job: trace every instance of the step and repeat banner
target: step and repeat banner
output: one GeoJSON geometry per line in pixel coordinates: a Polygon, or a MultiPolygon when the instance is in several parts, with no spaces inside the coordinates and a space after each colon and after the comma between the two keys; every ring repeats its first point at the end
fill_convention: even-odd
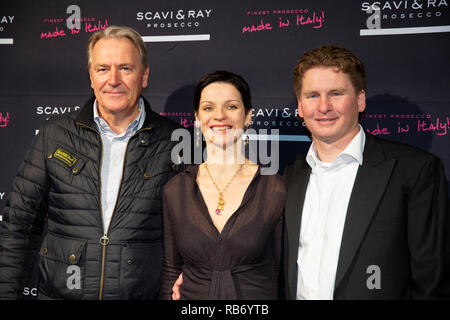
{"type": "Polygon", "coordinates": [[[4,206],[11,184],[30,143],[42,123],[51,117],[79,110],[92,94],[87,68],[85,48],[89,35],[110,25],[128,25],[140,32],[148,48],[150,69],[149,85],[143,92],[155,111],[176,121],[186,128],[193,129],[192,95],[195,84],[201,75],[217,70],[229,70],[242,75],[251,86],[253,101],[253,119],[251,128],[270,139],[270,134],[279,130],[280,170],[300,152],[306,152],[310,142],[302,121],[298,116],[295,95],[292,88],[292,69],[304,51],[326,44],[334,44],[348,48],[364,61],[367,74],[367,110],[360,118],[364,129],[372,134],[414,145],[438,155],[443,161],[450,182],[450,0],[395,0],[381,1],[345,0],[213,1],[118,0],[98,1],[41,1],[5,0],[0,5],[0,209],[4,206]]]}

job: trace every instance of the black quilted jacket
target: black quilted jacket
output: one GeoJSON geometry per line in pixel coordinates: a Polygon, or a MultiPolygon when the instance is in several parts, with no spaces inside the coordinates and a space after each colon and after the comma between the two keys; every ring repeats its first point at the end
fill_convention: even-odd
{"type": "Polygon", "coordinates": [[[46,122],[33,142],[15,180],[3,213],[3,220],[0,224],[0,299],[18,298],[29,275],[33,258],[38,251],[40,256],[38,298],[63,299],[152,299],[157,297],[160,283],[162,263],[162,215],[161,190],[166,181],[177,173],[177,167],[171,160],[171,149],[176,142],[171,142],[171,132],[178,128],[177,124],[151,111],[149,104],[145,100],[146,118],[143,127],[129,140],[124,162],[123,175],[118,198],[109,229],[103,230],[101,210],[100,171],[102,152],[101,138],[93,120],[92,99],[77,113],[68,114],[46,122]],[[43,221],[48,215],[48,231],[40,243],[43,221]]]}

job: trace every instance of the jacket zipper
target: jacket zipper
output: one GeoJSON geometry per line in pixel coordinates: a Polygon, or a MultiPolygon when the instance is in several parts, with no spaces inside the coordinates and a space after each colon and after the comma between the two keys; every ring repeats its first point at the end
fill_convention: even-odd
{"type": "MultiPolygon", "coordinates": [[[[143,128],[137,131],[127,142],[122,169],[122,174],[116,201],[110,220],[110,222],[106,231],[104,229],[104,224],[102,203],[101,190],[102,185],[101,182],[101,173],[103,153],[103,146],[102,141],[100,136],[101,148],[101,152],[99,172],[99,176],[100,192],[99,196],[100,202],[100,214],[102,222],[103,235],[100,239],[100,243],[102,246],[102,252],[100,280],[99,296],[99,300],[103,300],[103,293],[104,275],[106,255],[106,248],[109,243],[108,235],[112,220],[116,210],[118,199],[122,186],[125,164],[127,156],[127,152],[129,141],[133,138],[139,133],[143,131],[153,129],[150,127],[146,128],[143,128]]],[[[98,131],[94,129],[79,122],[77,123],[92,130],[100,135],[98,131]]]]}
{"type": "Polygon", "coordinates": [[[76,123],[80,125],[89,129],[93,131],[100,136],[101,153],[100,155],[99,178],[99,183],[100,189],[99,196],[100,216],[102,223],[103,236],[100,239],[100,243],[102,246],[101,273],[100,277],[100,281],[99,300],[102,300],[103,294],[104,271],[105,263],[106,251],[106,247],[109,243],[109,239],[104,229],[103,209],[102,206],[102,192],[101,194],[102,186],[102,182],[101,175],[103,155],[103,145],[100,133],[96,130],[82,123],[78,122],[76,123]]]}

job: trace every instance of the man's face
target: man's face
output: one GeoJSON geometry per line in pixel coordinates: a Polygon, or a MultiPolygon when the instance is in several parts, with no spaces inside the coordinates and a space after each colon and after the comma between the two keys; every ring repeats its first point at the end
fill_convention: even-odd
{"type": "Polygon", "coordinates": [[[360,93],[356,93],[349,76],[333,67],[314,67],[305,72],[303,77],[301,93],[298,99],[298,108],[299,114],[304,120],[307,127],[311,133],[314,141],[330,144],[334,144],[338,147],[345,147],[358,132],[358,113],[365,110],[365,91],[361,89],[360,93]]]}
{"type": "Polygon", "coordinates": [[[142,90],[147,84],[149,69],[143,70],[138,50],[130,40],[126,38],[103,38],[96,43],[92,51],[92,60],[90,72],[91,87],[93,88],[98,104],[100,114],[104,116],[124,116],[132,114],[137,109],[137,102],[142,90]]]}

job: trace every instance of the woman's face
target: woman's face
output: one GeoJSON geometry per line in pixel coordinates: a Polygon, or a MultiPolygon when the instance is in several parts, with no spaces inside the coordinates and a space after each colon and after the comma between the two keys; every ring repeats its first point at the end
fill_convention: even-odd
{"type": "Polygon", "coordinates": [[[202,91],[200,97],[199,108],[195,116],[197,121],[201,123],[201,129],[207,143],[213,143],[218,146],[225,147],[230,146],[241,138],[245,126],[249,126],[251,118],[251,112],[246,113],[240,92],[230,83],[222,82],[214,82],[205,87],[202,91]]]}

